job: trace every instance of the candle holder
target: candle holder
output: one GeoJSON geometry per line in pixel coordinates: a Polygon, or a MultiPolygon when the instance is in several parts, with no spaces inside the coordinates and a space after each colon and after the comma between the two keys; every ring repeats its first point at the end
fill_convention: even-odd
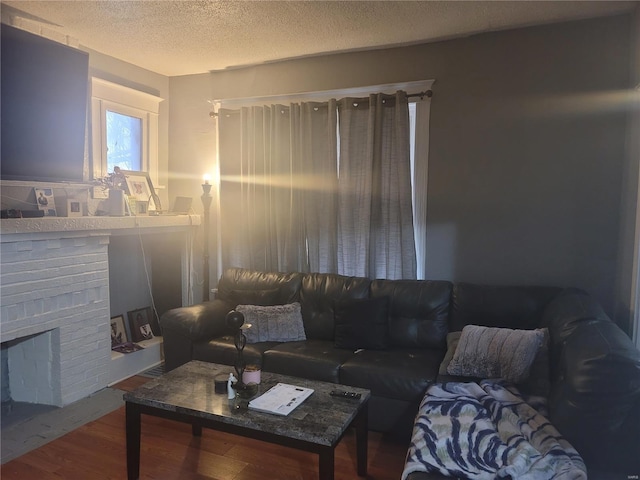
{"type": "Polygon", "coordinates": [[[243,330],[251,327],[251,324],[245,324],[244,314],[235,310],[231,310],[226,316],[226,322],[228,327],[234,331],[234,344],[237,352],[236,361],[234,365],[237,381],[234,388],[237,395],[241,398],[249,398],[255,395],[257,392],[258,385],[254,383],[246,384],[243,381],[243,376],[246,366],[244,359],[243,352],[246,345],[246,337],[243,330]]]}

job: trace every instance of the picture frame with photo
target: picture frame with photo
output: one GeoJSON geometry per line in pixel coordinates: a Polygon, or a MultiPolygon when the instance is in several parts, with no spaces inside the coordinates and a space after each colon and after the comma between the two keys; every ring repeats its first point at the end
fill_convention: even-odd
{"type": "Polygon", "coordinates": [[[112,348],[112,350],[121,353],[128,354],[126,353],[131,353],[144,349],[144,347],[136,343],[130,342],[125,342],[127,343],[119,344],[112,348]]]}
{"type": "Polygon", "coordinates": [[[37,206],[39,210],[44,212],[44,216],[57,216],[55,201],[52,188],[34,188],[35,197],[37,206]]]}
{"type": "Polygon", "coordinates": [[[148,209],[160,211],[161,210],[160,201],[148,172],[138,171],[121,170],[125,177],[127,190],[128,195],[139,202],[148,202],[148,209]]]}
{"type": "Polygon", "coordinates": [[[71,199],[67,199],[67,203],[66,214],[67,217],[83,217],[83,212],[82,203],[78,200],[71,199]]]}
{"type": "Polygon", "coordinates": [[[128,342],[128,337],[125,325],[124,316],[122,315],[117,315],[113,317],[112,316],[110,321],[111,341],[111,345],[112,349],[117,346],[128,342]]]}
{"type": "Polygon", "coordinates": [[[128,312],[129,327],[131,334],[131,341],[138,342],[155,338],[151,327],[152,319],[152,310],[149,306],[144,308],[137,309],[128,312]]]}

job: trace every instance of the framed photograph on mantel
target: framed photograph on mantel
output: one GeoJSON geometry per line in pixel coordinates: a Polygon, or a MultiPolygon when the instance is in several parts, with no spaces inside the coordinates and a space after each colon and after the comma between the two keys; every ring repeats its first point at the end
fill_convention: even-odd
{"type": "Polygon", "coordinates": [[[36,203],[39,210],[42,211],[44,216],[57,216],[54,196],[52,188],[34,188],[35,195],[36,199],[36,203]]]}
{"type": "Polygon", "coordinates": [[[154,338],[151,326],[152,314],[152,309],[148,307],[137,309],[138,310],[129,311],[128,314],[129,325],[132,339],[133,342],[137,342],[154,338]]]}
{"type": "Polygon", "coordinates": [[[153,184],[149,175],[147,172],[121,170],[125,177],[129,196],[134,198],[137,202],[149,202],[149,208],[160,211],[161,209],[159,198],[155,191],[153,184]]]}

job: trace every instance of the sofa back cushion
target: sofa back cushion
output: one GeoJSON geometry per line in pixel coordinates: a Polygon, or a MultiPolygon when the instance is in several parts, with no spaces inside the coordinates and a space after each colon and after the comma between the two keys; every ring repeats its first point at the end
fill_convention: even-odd
{"type": "Polygon", "coordinates": [[[387,297],[349,300],[345,302],[339,302],[334,305],[334,320],[335,324],[334,337],[334,346],[338,348],[349,349],[353,351],[360,349],[384,350],[389,347],[389,330],[388,326],[389,318],[388,311],[389,301],[387,297]]]}
{"type": "Polygon", "coordinates": [[[453,298],[450,331],[460,331],[468,324],[516,329],[534,329],[540,326],[542,314],[546,306],[561,290],[555,287],[521,286],[486,286],[467,283],[459,283],[453,286],[453,298]]]}
{"type": "Polygon", "coordinates": [[[371,285],[371,294],[373,298],[385,297],[389,298],[389,330],[390,346],[404,348],[446,348],[446,337],[448,330],[449,314],[452,284],[446,281],[390,280],[374,280],[371,285]]]}
{"type": "Polygon", "coordinates": [[[301,273],[262,272],[238,268],[230,268],[225,270],[218,284],[218,292],[216,298],[224,301],[234,307],[240,304],[247,305],[259,305],[264,306],[289,304],[300,301],[300,290],[302,277],[301,273]]]}
{"type": "Polygon", "coordinates": [[[369,298],[371,280],[359,277],[350,277],[334,274],[309,273],[303,275],[300,297],[302,309],[302,314],[306,335],[308,339],[333,341],[334,337],[334,312],[336,304],[343,304],[349,300],[369,298]]]}

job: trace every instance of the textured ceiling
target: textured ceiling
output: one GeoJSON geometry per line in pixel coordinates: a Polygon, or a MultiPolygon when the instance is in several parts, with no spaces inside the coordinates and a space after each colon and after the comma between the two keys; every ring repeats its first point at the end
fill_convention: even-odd
{"type": "Polygon", "coordinates": [[[210,1],[81,1],[2,1],[2,20],[16,16],[44,23],[46,27],[77,39],[80,45],[167,76],[185,75],[338,51],[349,51],[419,43],[489,31],[620,13],[632,10],[639,2],[621,1],[407,1],[210,1]]]}

